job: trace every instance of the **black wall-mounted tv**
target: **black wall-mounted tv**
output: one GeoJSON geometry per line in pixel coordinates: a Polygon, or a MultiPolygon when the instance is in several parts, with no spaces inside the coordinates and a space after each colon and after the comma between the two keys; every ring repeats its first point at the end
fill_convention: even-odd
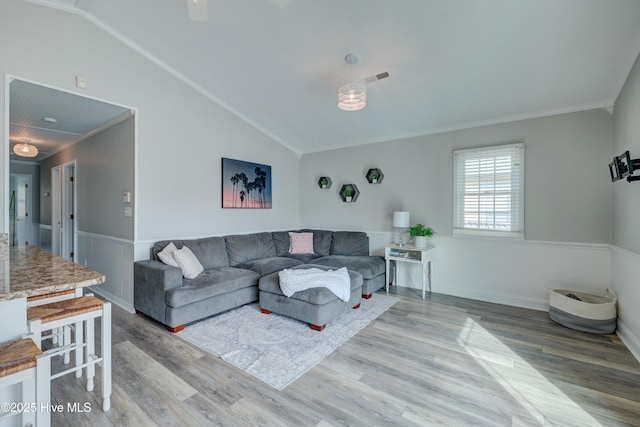
{"type": "Polygon", "coordinates": [[[634,170],[634,163],[630,157],[629,151],[627,151],[619,156],[614,157],[612,162],[609,165],[609,169],[612,182],[614,182],[629,176],[633,174],[634,170]]]}

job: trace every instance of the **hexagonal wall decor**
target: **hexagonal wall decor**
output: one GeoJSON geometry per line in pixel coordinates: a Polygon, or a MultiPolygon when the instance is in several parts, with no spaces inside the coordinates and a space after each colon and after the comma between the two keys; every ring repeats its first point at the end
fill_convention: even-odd
{"type": "Polygon", "coordinates": [[[331,188],[332,182],[331,178],[327,176],[323,176],[319,178],[318,182],[318,186],[322,189],[327,189],[331,188]]]}
{"type": "Polygon", "coordinates": [[[340,192],[339,190],[339,195],[343,202],[351,203],[355,203],[360,193],[356,185],[354,184],[346,184],[342,186],[340,192]]]}
{"type": "Polygon", "coordinates": [[[367,181],[371,184],[380,184],[384,178],[384,174],[382,173],[381,169],[376,168],[372,168],[367,171],[366,177],[367,181]]]}

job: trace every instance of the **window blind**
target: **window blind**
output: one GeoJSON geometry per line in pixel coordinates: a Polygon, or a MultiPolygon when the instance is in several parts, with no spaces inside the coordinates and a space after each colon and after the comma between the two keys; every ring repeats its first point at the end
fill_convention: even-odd
{"type": "Polygon", "coordinates": [[[524,237],[524,143],[464,150],[453,150],[454,165],[454,234],[471,234],[518,237],[524,237]]]}

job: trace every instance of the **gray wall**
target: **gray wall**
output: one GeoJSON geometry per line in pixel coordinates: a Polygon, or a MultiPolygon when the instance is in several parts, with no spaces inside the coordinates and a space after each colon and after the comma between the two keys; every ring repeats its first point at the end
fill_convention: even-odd
{"type": "Polygon", "coordinates": [[[452,150],[457,149],[524,141],[526,150],[525,179],[525,238],[531,240],[595,243],[610,243],[611,187],[607,167],[611,154],[612,117],[604,110],[587,111],[405,139],[305,155],[301,158],[301,225],[311,227],[333,227],[374,231],[393,231],[391,217],[393,210],[410,211],[412,224],[422,222],[435,228],[440,235],[452,235],[452,150]],[[340,185],[355,182],[361,193],[355,204],[342,203],[338,196],[340,185]],[[363,176],[370,167],[381,168],[385,176],[381,185],[370,185],[363,176]],[[321,175],[330,175],[334,186],[329,190],[320,190],[316,183],[321,175]]]}
{"type": "MultiPolygon", "coordinates": [[[[613,126],[613,152],[611,157],[620,155],[628,149],[632,158],[640,158],[640,59],[637,59],[615,104],[613,126]]],[[[640,182],[629,183],[621,181],[613,184],[613,206],[612,243],[619,247],[635,253],[640,254],[640,196],[640,182]]]]}
{"type": "MultiPolygon", "coordinates": [[[[51,168],[76,159],[75,179],[77,194],[77,230],[81,231],[130,240],[134,238],[133,218],[123,216],[124,205],[122,195],[123,191],[131,191],[134,198],[134,152],[135,118],[131,117],[41,162],[41,190],[51,193],[51,168]]],[[[51,196],[43,200],[42,221],[51,226],[51,196]]]]}

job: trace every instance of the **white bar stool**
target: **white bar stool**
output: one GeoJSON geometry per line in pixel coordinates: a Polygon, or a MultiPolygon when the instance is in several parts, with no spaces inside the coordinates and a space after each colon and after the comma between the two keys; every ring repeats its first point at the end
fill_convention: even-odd
{"type": "Polygon", "coordinates": [[[111,382],[111,303],[103,301],[91,295],[69,299],[33,307],[27,309],[27,316],[29,332],[37,346],[41,347],[42,332],[51,329],[75,325],[75,335],[73,344],[48,351],[44,353],[49,357],[71,350],[75,350],[75,367],[50,375],[50,380],[54,379],[72,372],[76,372],[76,377],[81,377],[83,368],[86,368],[87,380],[86,391],[92,391],[94,387],[95,365],[100,362],[102,366],[102,393],[103,401],[102,408],[106,413],[110,408],[111,382]],[[94,320],[102,316],[101,327],[101,355],[95,354],[95,331],[94,320]],[[86,339],[83,333],[83,323],[86,328],[86,339]]]}
{"type": "MultiPolygon", "coordinates": [[[[76,288],[74,289],[65,290],[39,295],[31,296],[27,297],[27,307],[29,308],[78,297],[82,296],[83,292],[82,288],[76,288]]],[[[51,338],[54,346],[70,345],[71,341],[71,327],[53,329],[50,336],[43,336],[42,339],[51,338]],[[63,339],[59,340],[60,336],[63,339]]],[[[67,365],[70,361],[70,355],[68,351],[64,353],[63,362],[67,365]]]]}
{"type": "Polygon", "coordinates": [[[15,408],[10,408],[10,411],[0,415],[0,422],[17,415],[22,415],[21,425],[35,425],[39,427],[50,427],[50,412],[47,408],[50,403],[50,382],[47,374],[50,370],[50,359],[42,356],[44,355],[31,338],[23,338],[0,344],[0,388],[11,386],[22,383],[22,400],[15,403],[15,408]],[[38,382],[39,376],[47,377],[46,381],[38,382]]]}

